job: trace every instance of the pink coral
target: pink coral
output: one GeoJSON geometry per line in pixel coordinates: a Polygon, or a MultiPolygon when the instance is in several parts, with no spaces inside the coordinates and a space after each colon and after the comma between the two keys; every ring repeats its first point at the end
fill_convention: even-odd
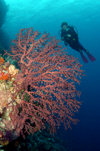
{"type": "MultiPolygon", "coordinates": [[[[65,128],[70,127],[71,122],[77,121],[73,117],[74,113],[80,108],[80,102],[76,100],[76,96],[78,95],[78,91],[76,90],[75,83],[79,83],[79,78],[82,74],[82,70],[80,69],[81,65],[79,63],[77,59],[72,56],[65,53],[63,48],[59,45],[59,41],[45,33],[46,34],[41,35],[38,31],[34,31],[31,27],[30,29],[22,29],[13,42],[11,49],[11,53],[5,53],[11,56],[18,62],[20,72],[17,75],[14,82],[14,87],[16,87],[16,94],[19,94],[21,102],[14,106],[13,105],[13,110],[10,114],[10,117],[15,128],[17,133],[23,133],[22,129],[24,128],[24,132],[31,133],[38,130],[46,128],[46,124],[51,131],[55,132],[56,127],[60,127],[60,123],[64,123],[65,128]]],[[[13,96],[16,97],[16,95],[13,96]]]]}

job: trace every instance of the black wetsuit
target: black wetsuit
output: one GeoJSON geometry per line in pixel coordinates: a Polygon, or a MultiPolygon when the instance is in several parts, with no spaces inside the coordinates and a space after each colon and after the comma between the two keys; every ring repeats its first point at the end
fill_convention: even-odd
{"type": "Polygon", "coordinates": [[[77,34],[72,26],[68,26],[66,30],[62,29],[61,32],[61,39],[64,41],[65,45],[69,45],[71,48],[76,50],[80,52],[83,50],[86,51],[86,50],[80,43],[78,39],[78,34],[77,34]]]}

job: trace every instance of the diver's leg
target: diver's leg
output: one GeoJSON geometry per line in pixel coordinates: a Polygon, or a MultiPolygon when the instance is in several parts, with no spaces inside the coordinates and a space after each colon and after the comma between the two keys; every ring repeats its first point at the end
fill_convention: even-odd
{"type": "Polygon", "coordinates": [[[94,56],[90,54],[92,53],[88,52],[84,47],[83,51],[87,54],[88,57],[92,62],[96,60],[94,56]]]}
{"type": "Polygon", "coordinates": [[[80,43],[80,50],[82,50],[86,53],[88,57],[92,62],[96,60],[94,56],[91,55],[90,52],[88,52],[80,43]]]}
{"type": "Polygon", "coordinates": [[[94,56],[89,53],[91,52],[85,51],[88,57],[92,62],[96,60],[94,56]]]}
{"type": "Polygon", "coordinates": [[[86,57],[84,55],[82,51],[80,51],[80,54],[82,58],[85,63],[88,63],[88,61],[86,57]]]}
{"type": "Polygon", "coordinates": [[[83,52],[83,48],[79,42],[77,42],[75,46],[75,50],[77,50],[80,54],[82,58],[85,63],[88,63],[88,61],[86,57],[84,56],[83,52]]]}

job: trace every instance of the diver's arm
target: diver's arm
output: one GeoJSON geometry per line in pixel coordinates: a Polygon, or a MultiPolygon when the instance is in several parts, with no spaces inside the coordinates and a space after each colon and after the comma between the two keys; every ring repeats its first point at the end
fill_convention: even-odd
{"type": "Polygon", "coordinates": [[[65,42],[64,43],[67,47],[68,43],[65,41],[65,37],[61,36],[61,40],[65,42]]]}
{"type": "Polygon", "coordinates": [[[62,36],[61,35],[61,40],[64,41],[64,37],[62,36]]]}
{"type": "Polygon", "coordinates": [[[64,43],[67,47],[68,43],[65,41],[64,42],[64,43]]]}

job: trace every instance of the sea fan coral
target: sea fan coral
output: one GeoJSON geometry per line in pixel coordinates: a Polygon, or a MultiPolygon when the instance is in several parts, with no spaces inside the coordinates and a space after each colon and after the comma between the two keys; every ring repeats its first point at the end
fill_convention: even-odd
{"type": "MultiPolygon", "coordinates": [[[[11,100],[16,103],[11,105],[11,111],[9,111],[9,116],[12,126],[12,130],[16,132],[17,135],[25,133],[32,133],[39,130],[49,127],[50,131],[55,132],[56,127],[60,127],[60,123],[64,123],[65,128],[70,127],[71,122],[77,121],[73,119],[74,112],[78,111],[80,107],[80,103],[76,99],[77,94],[78,96],[78,91],[76,90],[75,83],[79,83],[79,77],[81,77],[82,71],[80,68],[81,66],[78,61],[72,56],[65,53],[63,48],[59,45],[59,41],[45,33],[46,34],[41,35],[38,31],[34,31],[31,27],[30,29],[22,29],[19,34],[17,34],[16,38],[13,42],[11,49],[11,53],[5,53],[9,56],[12,56],[13,59],[17,60],[19,66],[19,70],[14,67],[12,68],[17,71],[17,72],[11,75],[12,72],[9,72],[11,79],[5,82],[10,81],[12,84],[9,89],[13,88],[13,97],[11,100]]],[[[8,107],[7,105],[6,109],[7,111],[8,107]]]]}

